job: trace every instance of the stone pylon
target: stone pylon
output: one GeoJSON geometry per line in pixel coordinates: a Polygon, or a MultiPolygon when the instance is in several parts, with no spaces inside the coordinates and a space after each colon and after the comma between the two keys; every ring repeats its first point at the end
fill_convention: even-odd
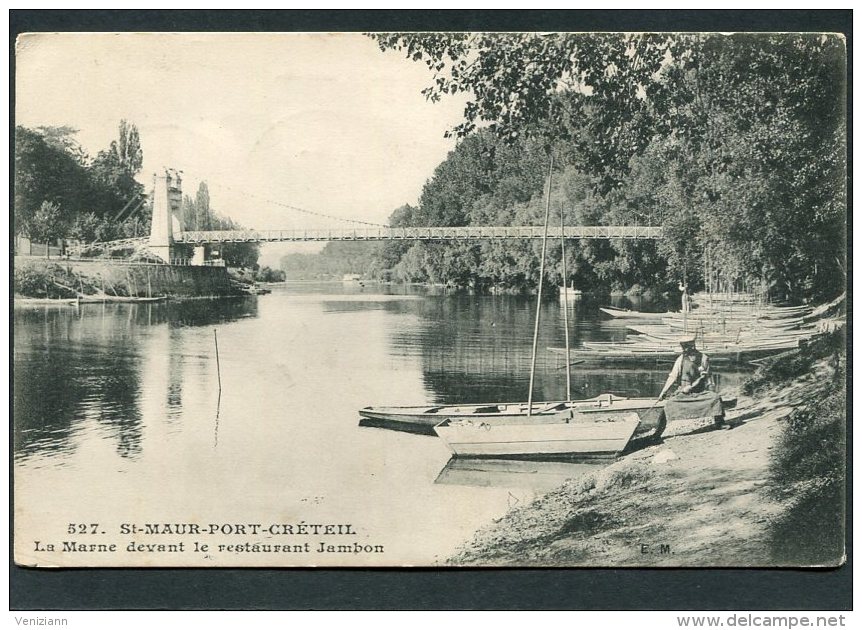
{"type": "Polygon", "coordinates": [[[173,232],[173,216],[180,211],[182,200],[181,175],[173,169],[165,169],[163,173],[154,175],[154,185],[153,212],[149,245],[149,249],[166,262],[170,262],[172,258],[173,232]]]}

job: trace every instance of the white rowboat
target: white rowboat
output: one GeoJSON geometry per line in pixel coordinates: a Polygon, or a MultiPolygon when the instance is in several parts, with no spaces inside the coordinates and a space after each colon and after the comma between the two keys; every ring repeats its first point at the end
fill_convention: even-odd
{"type": "Polygon", "coordinates": [[[537,416],[517,418],[487,418],[483,420],[459,419],[446,419],[433,429],[457,457],[498,457],[525,459],[571,458],[589,456],[598,457],[619,455],[628,445],[640,422],[638,413],[582,414],[569,410],[549,416],[537,416]]]}

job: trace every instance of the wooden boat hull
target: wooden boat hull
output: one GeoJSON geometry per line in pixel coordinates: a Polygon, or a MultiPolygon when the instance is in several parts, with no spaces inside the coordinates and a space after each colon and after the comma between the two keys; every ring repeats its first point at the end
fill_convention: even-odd
{"type": "Polygon", "coordinates": [[[776,307],[768,308],[727,310],[722,308],[711,308],[707,306],[699,306],[689,313],[685,314],[678,312],[650,313],[607,306],[599,307],[601,311],[615,318],[626,319],[659,320],[666,318],[682,321],[686,316],[689,321],[701,319],[709,320],[744,321],[764,321],[777,323],[789,319],[800,318],[807,315],[813,310],[809,307],[776,307]]]}
{"type": "MultiPolygon", "coordinates": [[[[661,349],[651,348],[637,349],[626,347],[625,349],[613,350],[587,349],[569,350],[569,361],[598,363],[641,364],[650,362],[673,363],[679,355],[679,347],[672,349],[661,349]]],[[[732,363],[744,363],[799,347],[796,343],[771,346],[755,347],[740,346],[736,347],[713,348],[707,347],[702,349],[709,357],[711,361],[716,361],[732,363]]],[[[565,348],[551,347],[547,349],[554,354],[565,355],[565,348]]]]}
{"type": "Polygon", "coordinates": [[[67,302],[72,305],[81,304],[93,304],[116,303],[156,303],[166,301],[166,296],[148,297],[120,296],[105,296],[101,297],[86,297],[79,299],[72,299],[67,302]]]}
{"type": "Polygon", "coordinates": [[[623,414],[614,413],[588,414],[566,411],[549,416],[541,416],[510,418],[490,418],[479,420],[470,418],[456,419],[447,419],[434,427],[435,432],[447,445],[455,457],[488,458],[507,458],[530,459],[616,456],[625,450],[639,425],[640,419],[637,413],[631,412],[623,414]]]}
{"type": "Polygon", "coordinates": [[[14,308],[25,308],[37,306],[69,306],[75,304],[75,300],[70,300],[63,298],[14,298],[13,302],[14,308]]]}
{"type": "Polygon", "coordinates": [[[636,311],[632,311],[627,309],[622,309],[614,307],[600,307],[601,311],[615,318],[647,319],[650,320],[660,320],[664,317],[675,315],[675,313],[664,312],[662,313],[652,313],[636,311]]]}
{"type": "MultiPolygon", "coordinates": [[[[527,403],[505,403],[501,404],[479,404],[452,406],[368,407],[359,410],[360,425],[393,429],[416,433],[434,435],[434,426],[445,420],[469,419],[480,422],[500,417],[509,421],[527,418],[527,403]]],[[[533,417],[552,417],[562,412],[572,411],[587,416],[595,414],[613,414],[624,415],[633,412],[637,414],[641,423],[637,431],[637,439],[648,439],[659,435],[664,426],[664,401],[658,401],[654,398],[628,398],[605,394],[593,398],[570,401],[557,401],[533,403],[533,417]]]]}

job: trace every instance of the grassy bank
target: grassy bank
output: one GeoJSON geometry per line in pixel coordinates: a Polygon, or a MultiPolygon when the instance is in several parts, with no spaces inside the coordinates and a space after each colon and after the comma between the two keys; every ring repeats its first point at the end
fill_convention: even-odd
{"type": "Polygon", "coordinates": [[[168,296],[172,298],[186,298],[237,295],[242,292],[235,286],[224,267],[196,266],[181,266],[143,263],[135,261],[116,262],[102,259],[80,260],[51,260],[34,257],[16,256],[14,265],[13,288],[15,298],[58,299],[71,299],[78,295],[98,297],[103,296],[122,298],[133,297],[168,296]]]}
{"type": "Polygon", "coordinates": [[[573,480],[530,504],[514,510],[479,532],[448,561],[455,565],[588,566],[716,566],[835,565],[842,562],[844,534],[846,371],[843,338],[836,333],[803,350],[783,355],[763,365],[743,387],[737,408],[727,416],[732,429],[671,437],[660,444],[630,455],[591,475],[573,480]]]}
{"type": "MultiPolygon", "coordinates": [[[[66,267],[46,260],[37,264],[21,264],[15,266],[13,277],[13,291],[15,297],[50,299],[65,299],[74,298],[80,295],[93,295],[98,293],[99,289],[93,279],[77,273],[66,267]]],[[[121,286],[120,291],[126,291],[123,295],[128,295],[127,289],[121,286]]]]}

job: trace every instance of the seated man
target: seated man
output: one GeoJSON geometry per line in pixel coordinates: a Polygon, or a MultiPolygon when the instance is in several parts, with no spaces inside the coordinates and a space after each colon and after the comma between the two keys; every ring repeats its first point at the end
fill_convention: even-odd
{"type": "Polygon", "coordinates": [[[665,413],[668,421],[712,417],[718,427],[723,423],[724,417],[721,398],[715,393],[714,381],[710,372],[709,357],[697,350],[694,336],[687,336],[680,339],[681,351],[659,396],[663,400],[672,386],[677,385],[677,390],[665,405],[665,413]]]}

